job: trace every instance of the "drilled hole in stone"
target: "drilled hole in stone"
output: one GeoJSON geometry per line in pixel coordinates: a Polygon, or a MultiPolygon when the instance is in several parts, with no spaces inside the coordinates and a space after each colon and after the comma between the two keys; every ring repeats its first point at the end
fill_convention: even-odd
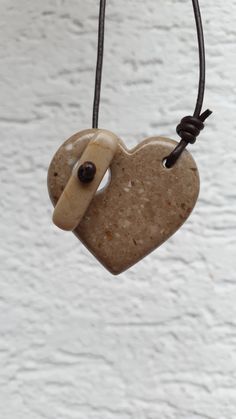
{"type": "Polygon", "coordinates": [[[167,161],[167,157],[166,157],[162,160],[162,164],[164,168],[168,170],[172,168],[170,167],[169,167],[166,165],[167,161]]]}
{"type": "Polygon", "coordinates": [[[111,172],[109,168],[105,173],[105,174],[97,190],[96,194],[97,194],[105,189],[110,184],[111,178],[111,172]]]}

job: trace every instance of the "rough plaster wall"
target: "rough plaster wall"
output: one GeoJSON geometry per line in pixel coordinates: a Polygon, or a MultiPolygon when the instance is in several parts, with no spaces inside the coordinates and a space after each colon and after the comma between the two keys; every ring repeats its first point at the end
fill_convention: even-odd
{"type": "MultiPolygon", "coordinates": [[[[202,184],[199,202],[189,221],[170,241],[132,269],[118,277],[113,277],[104,270],[72,234],[61,232],[51,224],[52,208],[47,195],[46,184],[47,167],[53,154],[62,141],[78,130],[90,127],[94,75],[98,2],[94,0],[0,0],[0,42],[1,222],[0,351],[0,419],[236,419],[236,322],[235,239],[236,117],[236,0],[219,1],[201,0],[205,25],[208,63],[207,93],[205,105],[214,109],[214,115],[207,124],[207,129],[191,149],[199,165],[202,184]]],[[[190,1],[162,0],[109,0],[108,4],[106,52],[100,125],[115,132],[131,146],[146,136],[160,134],[176,138],[175,127],[181,117],[191,112],[194,104],[197,81],[197,59],[196,42],[190,1]]]]}

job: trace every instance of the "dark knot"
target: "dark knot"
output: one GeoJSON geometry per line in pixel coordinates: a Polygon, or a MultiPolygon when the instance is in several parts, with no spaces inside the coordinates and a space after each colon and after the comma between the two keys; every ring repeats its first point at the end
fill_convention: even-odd
{"type": "Polygon", "coordinates": [[[194,144],[197,137],[204,128],[204,122],[213,112],[208,109],[198,117],[194,116],[187,116],[182,119],[176,130],[178,134],[181,138],[181,140],[170,154],[164,159],[166,168],[171,168],[175,163],[178,159],[189,143],[194,144]]]}
{"type": "Polygon", "coordinates": [[[96,172],[96,167],[94,163],[89,161],[86,161],[79,167],[78,172],[78,176],[79,180],[83,183],[89,183],[94,179],[96,172]]]}
{"type": "Polygon", "coordinates": [[[188,143],[194,144],[197,138],[201,131],[204,127],[204,122],[199,119],[193,116],[187,116],[182,119],[180,123],[177,127],[176,130],[181,139],[188,143]]]}
{"type": "Polygon", "coordinates": [[[206,110],[206,111],[199,116],[200,117],[192,116],[187,116],[182,119],[180,123],[177,127],[176,130],[178,134],[181,138],[184,141],[188,144],[189,143],[194,144],[201,131],[204,129],[204,123],[205,119],[209,117],[212,112],[210,110],[206,110]]]}

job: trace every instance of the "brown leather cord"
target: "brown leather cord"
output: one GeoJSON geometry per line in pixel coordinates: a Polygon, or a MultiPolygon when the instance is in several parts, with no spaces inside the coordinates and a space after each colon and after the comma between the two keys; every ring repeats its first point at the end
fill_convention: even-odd
{"type": "Polygon", "coordinates": [[[194,111],[193,116],[188,116],[183,118],[178,126],[176,130],[178,135],[181,137],[181,141],[179,143],[175,148],[170,155],[165,158],[165,166],[170,169],[176,162],[179,158],[189,143],[195,143],[196,139],[200,132],[204,127],[204,121],[213,113],[208,109],[201,114],[203,103],[205,91],[206,62],[205,57],[205,46],[203,28],[200,8],[198,0],[192,0],[194,14],[196,25],[198,42],[199,58],[199,73],[198,94],[194,111]]]}
{"type": "MultiPolygon", "coordinates": [[[[178,125],[176,130],[181,139],[179,143],[170,154],[164,159],[166,168],[171,168],[179,158],[189,143],[193,144],[203,128],[204,128],[204,122],[212,113],[209,109],[202,113],[202,109],[205,91],[205,74],[206,74],[204,37],[199,0],[192,0],[197,32],[199,56],[199,74],[198,93],[195,108],[193,115],[184,117],[178,125]]],[[[94,94],[93,115],[93,119],[92,124],[93,128],[98,128],[98,124],[100,101],[101,89],[102,73],[104,50],[105,17],[106,5],[106,0],[100,0],[99,22],[98,29],[97,65],[96,67],[95,88],[94,94]]]]}
{"type": "Polygon", "coordinates": [[[98,29],[98,34],[97,57],[97,61],[95,81],[94,102],[93,106],[93,110],[92,127],[94,128],[98,128],[99,109],[100,105],[101,86],[102,78],[103,57],[104,55],[104,44],[105,22],[106,0],[100,0],[99,22],[98,29]]]}

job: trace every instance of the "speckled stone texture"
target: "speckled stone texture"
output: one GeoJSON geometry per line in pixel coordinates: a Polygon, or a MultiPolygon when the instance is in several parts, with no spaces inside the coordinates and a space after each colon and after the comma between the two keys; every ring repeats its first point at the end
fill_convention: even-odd
{"type": "Polygon", "coordinates": [[[91,202],[100,188],[102,187],[102,183],[105,182],[106,174],[115,155],[117,150],[119,140],[117,136],[106,130],[91,130],[86,136],[86,131],[78,134],[77,138],[73,136],[72,140],[66,143],[61,149],[50,166],[49,170],[48,181],[49,194],[52,196],[55,207],[53,214],[53,221],[55,225],[64,230],[69,231],[73,231],[81,222],[91,202]],[[84,174],[84,166],[92,166],[92,177],[87,178],[84,174]],[[65,179],[65,174],[69,172],[65,166],[69,166],[70,172],[69,178],[65,179]],[[81,177],[81,168],[83,168],[82,173],[81,177]],[[78,141],[78,148],[76,145],[78,141]],[[55,201],[55,194],[57,196],[55,201]],[[81,152],[75,152],[80,150],[81,152]]]}
{"type": "MultiPolygon", "coordinates": [[[[199,177],[196,165],[189,152],[185,151],[177,163],[170,169],[164,168],[164,159],[169,155],[176,145],[175,141],[165,138],[152,137],[144,140],[132,150],[128,150],[120,139],[117,150],[110,165],[110,183],[96,194],[78,226],[74,231],[77,236],[105,267],[114,274],[119,274],[136,263],[167,240],[185,221],[190,214],[196,202],[199,191],[199,177]]],[[[70,178],[75,165],[98,130],[87,130],[75,134],[61,146],[55,155],[50,166],[48,174],[48,184],[49,192],[52,202],[56,205],[70,178]]],[[[84,188],[88,190],[93,185],[82,185],[81,196],[84,188]]],[[[79,190],[77,190],[78,197],[72,196],[73,201],[77,198],[79,206],[79,190]]],[[[65,206],[71,207],[73,203],[65,206]]],[[[116,137],[111,132],[110,136],[116,137]]]]}
{"type": "MultiPolygon", "coordinates": [[[[195,210],[182,228],[162,246],[124,274],[114,277],[99,264],[73,234],[62,232],[51,223],[52,209],[46,186],[47,170],[53,155],[66,138],[77,131],[90,127],[93,98],[98,0],[0,0],[0,177],[1,181],[0,266],[0,419],[236,419],[235,389],[236,385],[236,157],[236,4],[235,0],[220,1],[200,0],[205,28],[208,72],[205,106],[214,110],[197,142],[188,148],[199,166],[201,189],[195,210]]],[[[192,112],[197,88],[197,60],[196,37],[190,0],[108,0],[106,42],[100,124],[124,139],[128,148],[132,148],[144,138],[158,135],[177,139],[175,129],[181,118],[192,112]]]]}

